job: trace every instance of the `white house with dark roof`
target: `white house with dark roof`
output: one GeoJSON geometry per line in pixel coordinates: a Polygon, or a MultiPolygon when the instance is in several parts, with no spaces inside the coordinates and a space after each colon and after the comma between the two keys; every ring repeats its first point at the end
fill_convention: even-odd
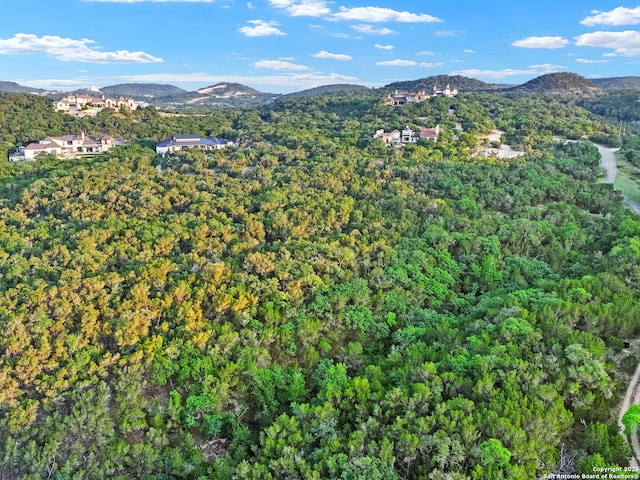
{"type": "Polygon", "coordinates": [[[183,134],[181,135],[175,135],[168,139],[162,141],[156,145],[156,153],[165,155],[165,154],[179,151],[185,148],[199,148],[205,150],[218,150],[233,145],[233,142],[222,138],[212,137],[202,137],[196,134],[183,134]]]}
{"type": "Polygon", "coordinates": [[[14,161],[35,160],[38,154],[46,153],[56,155],[65,158],[76,158],[80,156],[87,155],[105,153],[114,145],[123,145],[125,142],[117,141],[112,137],[107,134],[98,139],[88,137],[83,133],[76,135],[69,135],[57,137],[47,137],[39,142],[35,142],[23,147],[9,157],[9,161],[14,161]]]}

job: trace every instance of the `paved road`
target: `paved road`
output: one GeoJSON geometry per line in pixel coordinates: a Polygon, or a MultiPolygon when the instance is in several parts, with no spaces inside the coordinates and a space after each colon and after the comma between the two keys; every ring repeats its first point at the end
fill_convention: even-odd
{"type": "MultiPolygon", "coordinates": [[[[638,387],[640,380],[640,363],[630,381],[622,403],[620,409],[618,420],[619,429],[620,433],[623,437],[627,438],[624,432],[625,428],[621,421],[623,416],[630,407],[631,405],[640,403],[640,390],[638,387]]],[[[639,467],[638,459],[640,456],[640,445],[637,432],[630,435],[632,450],[633,448],[634,455],[630,460],[630,466],[636,469],[639,467]]]]}
{"type": "MultiPolygon", "coordinates": [[[[608,183],[613,184],[617,175],[617,167],[615,153],[618,149],[612,149],[600,144],[593,143],[596,147],[601,155],[600,164],[601,168],[605,171],[606,177],[605,182],[608,183]]],[[[554,136],[553,139],[559,142],[570,143],[581,141],[582,140],[571,140],[558,136],[554,136]]]]}
{"type": "Polygon", "coordinates": [[[606,175],[606,183],[614,184],[617,174],[617,167],[615,153],[618,149],[612,149],[599,144],[594,144],[598,150],[601,156],[600,165],[605,171],[606,175]]]}
{"type": "MultiPolygon", "coordinates": [[[[593,143],[598,149],[601,156],[600,165],[605,172],[606,177],[605,182],[610,184],[614,184],[617,174],[617,167],[615,153],[618,149],[614,149],[598,144],[593,143]]],[[[640,204],[629,199],[626,196],[623,201],[632,208],[636,213],[640,214],[640,204]]],[[[568,142],[574,142],[577,140],[570,140],[559,137],[554,137],[555,141],[568,142]]]]}
{"type": "MultiPolygon", "coordinates": [[[[614,184],[617,174],[617,168],[615,154],[616,149],[611,149],[601,145],[594,144],[598,149],[601,155],[600,166],[606,171],[606,183],[614,184]]],[[[626,197],[625,196],[624,202],[630,206],[636,213],[640,214],[640,205],[626,197]]]]}
{"type": "Polygon", "coordinates": [[[628,204],[636,213],[640,214],[640,204],[637,203],[625,197],[624,200],[624,202],[628,204]]]}
{"type": "MultiPolygon", "coordinates": [[[[628,441],[630,439],[634,456],[630,460],[630,466],[637,470],[640,466],[640,442],[638,437],[638,433],[631,434],[629,439],[624,433],[625,428],[621,421],[623,416],[632,404],[640,404],[640,364],[639,364],[628,385],[628,387],[620,407],[618,422],[620,434],[628,441]]],[[[602,145],[594,144],[598,149],[601,156],[600,165],[605,171],[606,177],[605,182],[613,184],[617,175],[617,167],[615,153],[616,149],[612,149],[602,145]]],[[[624,198],[624,202],[631,206],[635,212],[640,214],[640,205],[628,198],[624,198]]],[[[572,141],[556,137],[553,138],[558,141],[572,141]]]]}
{"type": "MultiPolygon", "coordinates": [[[[640,403],[640,364],[639,364],[628,385],[627,390],[621,405],[618,420],[620,434],[627,438],[624,432],[625,428],[621,421],[623,416],[632,405],[640,403]]],[[[600,165],[606,171],[606,183],[614,183],[617,173],[617,168],[614,150],[601,145],[595,144],[601,155],[600,165]]],[[[635,469],[639,469],[640,449],[640,443],[638,433],[634,433],[629,436],[634,455],[630,460],[630,466],[635,469]]],[[[632,207],[636,213],[640,213],[640,205],[625,197],[623,201],[632,207]]]]}

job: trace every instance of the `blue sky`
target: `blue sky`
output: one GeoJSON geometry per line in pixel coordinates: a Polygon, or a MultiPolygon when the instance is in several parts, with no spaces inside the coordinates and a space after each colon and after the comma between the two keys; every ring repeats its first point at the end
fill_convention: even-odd
{"type": "Polygon", "coordinates": [[[459,74],[494,83],[521,83],[541,74],[567,70],[591,78],[640,74],[640,5],[601,0],[539,0],[534,2],[467,0],[449,1],[401,0],[64,0],[3,0],[0,32],[0,79],[35,87],[66,90],[131,82],[166,83],[193,90],[220,82],[238,82],[267,92],[284,93],[332,83],[353,83],[376,87],[398,80],[416,79],[439,74],[459,74]]]}

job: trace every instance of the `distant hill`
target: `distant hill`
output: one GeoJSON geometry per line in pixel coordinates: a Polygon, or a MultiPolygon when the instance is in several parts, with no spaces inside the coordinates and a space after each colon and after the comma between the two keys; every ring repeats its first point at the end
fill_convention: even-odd
{"type": "Polygon", "coordinates": [[[44,94],[48,92],[47,90],[28,87],[17,84],[19,83],[8,81],[0,81],[0,92],[19,93],[25,93],[40,94],[38,95],[44,94]]]}
{"type": "Polygon", "coordinates": [[[537,77],[511,90],[514,91],[533,93],[542,93],[564,95],[595,96],[603,93],[603,90],[592,82],[581,76],[574,73],[563,72],[547,74],[537,77]]]}
{"type": "Polygon", "coordinates": [[[449,85],[453,88],[457,88],[459,91],[464,92],[490,90],[494,90],[499,89],[497,85],[483,82],[479,80],[457,75],[453,76],[447,75],[438,75],[416,80],[394,82],[382,88],[386,90],[419,91],[425,90],[430,92],[434,87],[442,88],[449,85]]]}
{"type": "MultiPolygon", "coordinates": [[[[236,83],[219,83],[193,91],[188,91],[170,84],[142,83],[129,83],[107,86],[97,89],[82,89],[75,92],[110,97],[129,97],[159,108],[182,109],[232,108],[257,106],[280,99],[349,94],[387,94],[396,90],[405,91],[431,91],[434,87],[442,88],[448,85],[462,92],[489,91],[565,94],[590,98],[608,91],[640,91],[640,76],[615,77],[590,80],[573,73],[552,73],[535,78],[519,86],[488,83],[479,80],[458,75],[438,75],[419,79],[394,82],[381,88],[371,89],[361,85],[343,84],[327,85],[282,95],[262,92],[250,87],[236,83]]],[[[51,98],[60,98],[67,93],[23,86],[13,81],[0,81],[0,92],[27,93],[47,96],[51,98]]]]}
{"type": "Polygon", "coordinates": [[[107,86],[100,89],[106,96],[115,97],[121,96],[148,101],[151,99],[165,97],[187,93],[187,91],[175,86],[167,84],[141,83],[128,83],[109,86],[107,86]]]}
{"type": "Polygon", "coordinates": [[[608,90],[640,90],[640,77],[636,76],[628,76],[624,77],[616,77],[596,79],[591,80],[594,84],[603,89],[608,90]]]}
{"type": "Polygon", "coordinates": [[[265,93],[237,83],[220,83],[203,88],[193,92],[186,92],[148,101],[153,105],[165,108],[200,108],[223,107],[242,107],[259,105],[275,99],[280,95],[269,93],[265,93]]]}
{"type": "Polygon", "coordinates": [[[350,94],[366,92],[371,92],[370,88],[361,85],[345,84],[335,84],[331,85],[327,85],[304,90],[283,95],[281,98],[298,98],[322,96],[331,95],[350,94]]]}

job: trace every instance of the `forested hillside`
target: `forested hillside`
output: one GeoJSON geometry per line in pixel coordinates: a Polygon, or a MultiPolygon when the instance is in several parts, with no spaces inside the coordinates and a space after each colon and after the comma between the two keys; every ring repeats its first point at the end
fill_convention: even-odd
{"type": "Polygon", "coordinates": [[[147,478],[152,479],[534,479],[553,471],[571,456],[574,472],[593,473],[592,466],[627,465],[631,452],[617,431],[613,411],[626,385],[611,355],[640,333],[640,220],[621,206],[621,196],[600,181],[599,152],[589,143],[558,145],[551,136],[613,135],[616,130],[594,120],[587,111],[552,99],[465,93],[399,108],[385,108],[375,94],[352,96],[285,100],[255,109],[218,111],[198,116],[161,116],[153,107],[122,115],[106,111],[93,118],[77,119],[51,113],[43,99],[18,94],[0,96],[0,130],[5,151],[49,135],[76,132],[119,135],[136,143],[91,160],[66,160],[44,157],[33,163],[1,164],[0,181],[0,478],[53,479],[147,478]],[[196,133],[238,140],[239,145],[206,155],[198,150],[157,158],[150,145],[175,133],[196,133]],[[439,140],[390,149],[371,137],[376,129],[441,125],[439,140]],[[523,148],[527,155],[511,162],[471,155],[480,138],[495,127],[505,130],[505,141],[523,148]]]}

